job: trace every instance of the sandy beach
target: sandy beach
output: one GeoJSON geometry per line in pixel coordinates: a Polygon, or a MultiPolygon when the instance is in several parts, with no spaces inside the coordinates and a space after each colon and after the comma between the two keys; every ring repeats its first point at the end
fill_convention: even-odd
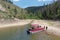
{"type": "Polygon", "coordinates": [[[28,24],[33,20],[3,20],[5,21],[0,21],[0,28],[10,27],[15,26],[20,26],[28,24]]]}

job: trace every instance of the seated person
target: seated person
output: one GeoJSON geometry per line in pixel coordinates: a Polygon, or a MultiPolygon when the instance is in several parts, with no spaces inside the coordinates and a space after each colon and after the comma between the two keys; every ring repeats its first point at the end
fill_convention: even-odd
{"type": "Polygon", "coordinates": [[[33,29],[34,29],[34,27],[30,27],[33,29]]]}
{"type": "Polygon", "coordinates": [[[40,26],[37,26],[38,29],[40,26]]]}
{"type": "Polygon", "coordinates": [[[41,27],[40,25],[39,27],[41,27]]]}

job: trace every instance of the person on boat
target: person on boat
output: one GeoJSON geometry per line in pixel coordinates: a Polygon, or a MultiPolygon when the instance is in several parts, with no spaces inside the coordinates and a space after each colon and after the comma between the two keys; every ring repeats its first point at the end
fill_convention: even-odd
{"type": "Polygon", "coordinates": [[[45,26],[44,27],[45,29],[45,26]]]}
{"type": "Polygon", "coordinates": [[[41,27],[40,25],[39,27],[41,27]]]}
{"type": "Polygon", "coordinates": [[[34,27],[32,27],[27,30],[27,34],[30,34],[30,31],[34,29],[34,27]]]}
{"type": "Polygon", "coordinates": [[[34,29],[34,27],[30,27],[33,29],[34,29]]]}
{"type": "Polygon", "coordinates": [[[46,31],[48,29],[47,25],[46,27],[46,31]]]}
{"type": "Polygon", "coordinates": [[[37,26],[38,29],[40,26],[37,26]]]}

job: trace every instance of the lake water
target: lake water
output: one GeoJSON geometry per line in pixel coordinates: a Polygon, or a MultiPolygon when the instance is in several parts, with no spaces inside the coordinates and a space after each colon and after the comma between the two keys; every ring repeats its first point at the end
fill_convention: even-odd
{"type": "Polygon", "coordinates": [[[29,26],[27,25],[23,26],[20,26],[7,28],[0,28],[0,40],[51,40],[50,36],[49,36],[44,32],[37,33],[35,34],[27,35],[26,31],[29,26]]]}

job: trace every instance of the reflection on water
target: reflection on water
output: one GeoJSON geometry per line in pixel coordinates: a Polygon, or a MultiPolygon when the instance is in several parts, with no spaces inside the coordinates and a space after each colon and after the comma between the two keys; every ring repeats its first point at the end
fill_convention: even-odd
{"type": "Polygon", "coordinates": [[[0,29],[0,40],[51,40],[50,37],[43,32],[35,34],[27,35],[26,31],[28,26],[27,25],[25,26],[14,27],[8,28],[4,28],[0,29]]]}

